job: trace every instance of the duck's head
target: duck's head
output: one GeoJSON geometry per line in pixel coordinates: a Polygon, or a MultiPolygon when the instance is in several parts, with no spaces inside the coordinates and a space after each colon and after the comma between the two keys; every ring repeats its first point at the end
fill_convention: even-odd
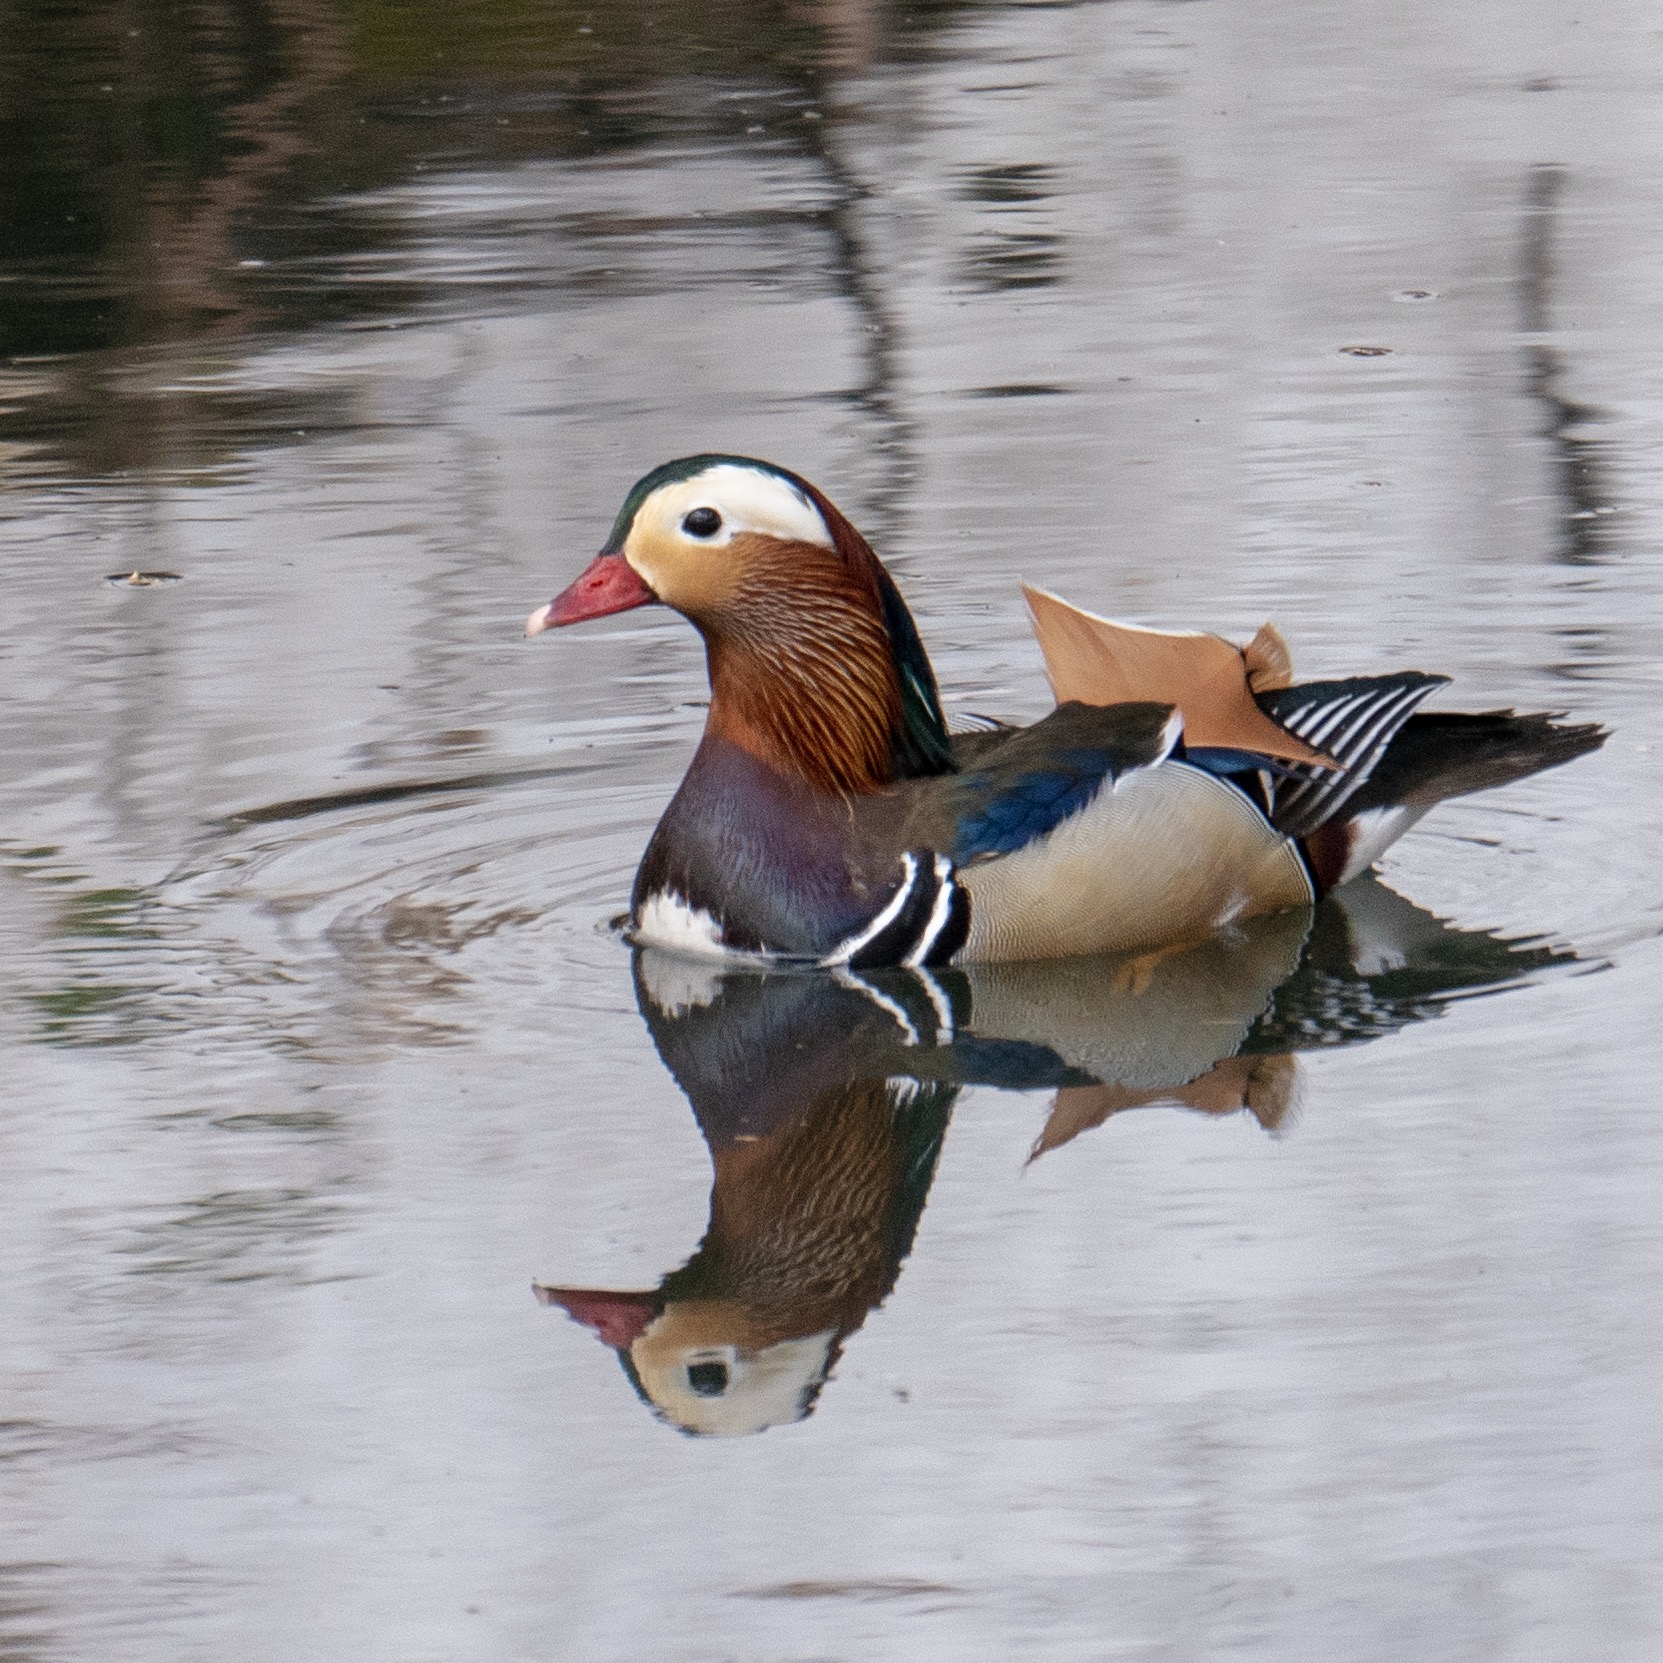
{"type": "Polygon", "coordinates": [[[804,546],[821,552],[837,550],[829,515],[842,519],[805,481],[788,471],[755,459],[707,454],[667,462],[639,480],[629,492],[600,553],[572,585],[527,619],[527,635],[661,601],[698,623],[720,629],[744,603],[759,577],[804,546]]]}
{"type": "Polygon", "coordinates": [[[932,671],[905,602],[860,533],[816,487],[788,470],[758,459],[704,453],[665,464],[640,479],[628,494],[602,550],[573,584],[527,618],[528,635],[661,601],[694,622],[707,643],[712,687],[711,729],[830,789],[870,791],[896,778],[950,771],[952,762],[932,671]]]}
{"type": "Polygon", "coordinates": [[[754,1334],[755,1321],[745,1308],[721,1299],[672,1302],[629,1348],[626,1368],[644,1399],[668,1422],[693,1435],[722,1436],[752,1433],[807,1417],[836,1357],[836,1331],[784,1336],[754,1334]]]}
{"type": "Polygon", "coordinates": [[[728,1436],[755,1432],[807,1417],[837,1357],[842,1333],[835,1329],[783,1336],[741,1303],[723,1299],[666,1300],[661,1294],[601,1291],[537,1286],[538,1302],[560,1308],[612,1347],[633,1387],[659,1418],[694,1436],[728,1436]]]}

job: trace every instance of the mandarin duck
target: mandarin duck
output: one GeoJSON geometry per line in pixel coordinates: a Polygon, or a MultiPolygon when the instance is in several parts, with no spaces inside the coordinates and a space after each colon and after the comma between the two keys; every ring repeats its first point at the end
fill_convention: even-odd
{"type": "Polygon", "coordinates": [[[695,1254],[654,1289],[621,1291],[535,1285],[539,1302],[562,1309],[614,1349],[629,1381],[660,1419],[691,1435],[718,1436],[755,1432],[808,1416],[845,1343],[892,1288],[913,1243],[958,1089],[949,1083],[898,1078],[895,1027],[885,1007],[831,977],[740,976],[687,1001],[674,965],[655,967],[637,954],[637,997],[659,1053],[692,1103],[713,1167],[708,1228],[695,1254]]]}
{"type": "Polygon", "coordinates": [[[901,593],[864,538],[820,490],[790,470],[756,459],[710,453],[669,462],[631,489],[602,550],[573,584],[527,619],[527,635],[657,602],[681,612],[705,639],[711,696],[703,738],[637,869],[629,916],[634,938],[686,953],[751,957],[853,969],[1020,960],[1128,950],[1194,940],[1249,916],[1306,905],[1363,872],[1435,803],[1554,767],[1603,744],[1605,730],[1536,714],[1419,712],[1421,701],[1449,678],[1417,671],[1294,684],[1285,644],[1268,625],[1245,650],[1209,633],[1171,634],[1111,623],[1034,588],[1024,591],[1059,705],[1034,725],[950,733],[929,659],[901,593]]]}

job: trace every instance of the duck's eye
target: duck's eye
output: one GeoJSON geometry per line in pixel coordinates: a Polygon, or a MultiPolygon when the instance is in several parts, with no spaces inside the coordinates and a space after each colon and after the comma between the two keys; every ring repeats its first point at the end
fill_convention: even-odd
{"type": "Polygon", "coordinates": [[[690,1388],[697,1395],[703,1397],[722,1396],[729,1384],[729,1370],[723,1362],[694,1362],[688,1366],[687,1373],[690,1388]]]}
{"type": "Polygon", "coordinates": [[[693,537],[706,538],[713,536],[722,528],[722,518],[715,509],[708,507],[699,507],[689,512],[682,521],[682,530],[693,537]]]}

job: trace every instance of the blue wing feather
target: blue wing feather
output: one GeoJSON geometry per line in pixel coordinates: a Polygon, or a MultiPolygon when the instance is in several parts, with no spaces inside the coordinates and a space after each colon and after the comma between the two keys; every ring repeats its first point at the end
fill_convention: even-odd
{"type": "Polygon", "coordinates": [[[1276,777],[1292,777],[1296,771],[1292,765],[1259,752],[1228,747],[1207,747],[1187,746],[1179,753],[1182,759],[1220,777],[1243,773],[1268,773],[1276,777]]]}
{"type": "Polygon", "coordinates": [[[1093,800],[1105,783],[1136,767],[1147,766],[1168,755],[1175,735],[1168,728],[1171,707],[1143,704],[1100,708],[1068,703],[1033,728],[1022,730],[986,754],[952,782],[953,819],[951,853],[957,863],[1014,852],[1050,832],[1093,800]]]}
{"type": "Polygon", "coordinates": [[[961,862],[975,857],[1011,852],[1050,830],[1090,802],[1112,771],[1112,757],[1101,755],[1096,767],[1065,773],[1048,770],[1023,777],[959,822],[953,854],[961,862]]]}

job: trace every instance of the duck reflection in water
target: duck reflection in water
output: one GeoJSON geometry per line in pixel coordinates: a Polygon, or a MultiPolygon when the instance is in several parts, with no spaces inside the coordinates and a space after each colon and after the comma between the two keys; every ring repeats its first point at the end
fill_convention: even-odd
{"type": "Polygon", "coordinates": [[[1119,958],[856,974],[736,970],[640,949],[634,962],[638,1002],[661,1057],[691,1102],[714,1165],[709,1224],[697,1253],[650,1292],[538,1287],[537,1293],[613,1346],[634,1388],[662,1419],[693,1435],[750,1433],[807,1416],[847,1340],[891,1290],[917,1230],[958,1091],[968,1083],[1056,1092],[1032,1159],[1127,1110],[1164,1104],[1213,1115],[1248,1111],[1270,1132],[1286,1124],[1295,1096],[1298,1050],[1363,1042],[1436,1015],[1457,995],[1499,990],[1576,959],[1570,951],[1453,928],[1368,879],[1309,909],[1272,914],[1190,948],[1119,958]]]}
{"type": "Polygon", "coordinates": [[[613,1346],[637,1391],[666,1419],[691,1433],[720,1434],[754,1431],[807,1414],[844,1341],[887,1294],[910,1247],[939,1153],[957,1087],[909,1078],[899,1066],[898,1026],[886,1003],[827,975],[719,973],[663,954],[640,952],[635,963],[638,1000],[661,1055],[691,1100],[714,1165],[709,1226],[696,1255],[649,1294],[538,1288],[539,1298],[563,1308],[613,1346]]]}

